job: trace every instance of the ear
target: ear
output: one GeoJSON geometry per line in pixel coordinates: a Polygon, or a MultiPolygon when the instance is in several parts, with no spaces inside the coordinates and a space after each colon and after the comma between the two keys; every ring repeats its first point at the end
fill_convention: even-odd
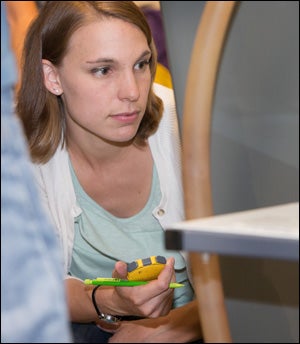
{"type": "Polygon", "coordinates": [[[59,78],[56,67],[49,61],[44,59],[42,59],[42,63],[44,78],[44,84],[48,91],[57,96],[61,95],[63,92],[59,78]]]}

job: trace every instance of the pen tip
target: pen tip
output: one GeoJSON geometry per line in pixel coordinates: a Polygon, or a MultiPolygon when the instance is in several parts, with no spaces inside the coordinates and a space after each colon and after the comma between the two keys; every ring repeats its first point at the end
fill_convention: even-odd
{"type": "Polygon", "coordinates": [[[178,283],[170,283],[170,288],[175,288],[184,287],[184,284],[178,283]]]}

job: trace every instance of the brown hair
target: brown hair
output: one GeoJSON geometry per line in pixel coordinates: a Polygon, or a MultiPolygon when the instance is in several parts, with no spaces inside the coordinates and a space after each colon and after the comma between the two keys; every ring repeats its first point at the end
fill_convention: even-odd
{"type": "MultiPolygon", "coordinates": [[[[38,16],[31,26],[27,34],[23,54],[22,81],[17,100],[17,112],[23,123],[25,134],[28,140],[31,157],[34,162],[45,163],[51,159],[61,142],[65,145],[65,120],[63,104],[60,96],[56,96],[47,90],[44,84],[44,79],[41,59],[47,59],[54,65],[59,66],[67,51],[69,39],[75,31],[93,19],[103,16],[117,18],[136,25],[145,35],[152,54],[150,65],[150,69],[153,83],[156,70],[157,54],[150,28],[145,17],[138,7],[131,1],[48,1],[41,9],[38,16]]],[[[155,95],[151,87],[149,95],[145,114],[135,137],[135,144],[143,145],[148,137],[156,131],[163,112],[163,105],[161,99],[155,95]]]]}

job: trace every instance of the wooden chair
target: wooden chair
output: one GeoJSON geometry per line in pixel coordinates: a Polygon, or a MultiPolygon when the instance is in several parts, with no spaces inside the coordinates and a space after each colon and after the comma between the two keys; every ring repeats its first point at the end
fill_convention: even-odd
{"type": "MultiPolygon", "coordinates": [[[[186,220],[214,215],[213,214],[210,163],[210,143],[211,115],[219,63],[226,35],[236,3],[235,1],[208,1],[201,16],[193,48],[187,81],[184,106],[182,132],[183,154],[182,160],[183,172],[183,183],[185,198],[186,220]]],[[[218,256],[214,254],[192,252],[189,255],[195,291],[198,301],[198,308],[205,342],[232,342],[224,300],[222,281],[220,271],[218,256]]]]}

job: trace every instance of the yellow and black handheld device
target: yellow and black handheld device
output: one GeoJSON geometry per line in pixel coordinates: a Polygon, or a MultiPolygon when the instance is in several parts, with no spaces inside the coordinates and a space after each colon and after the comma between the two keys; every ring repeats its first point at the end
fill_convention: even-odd
{"type": "Polygon", "coordinates": [[[156,279],[164,267],[166,263],[166,258],[162,256],[152,256],[142,259],[138,259],[132,262],[127,264],[127,279],[130,281],[148,281],[156,279]]]}

